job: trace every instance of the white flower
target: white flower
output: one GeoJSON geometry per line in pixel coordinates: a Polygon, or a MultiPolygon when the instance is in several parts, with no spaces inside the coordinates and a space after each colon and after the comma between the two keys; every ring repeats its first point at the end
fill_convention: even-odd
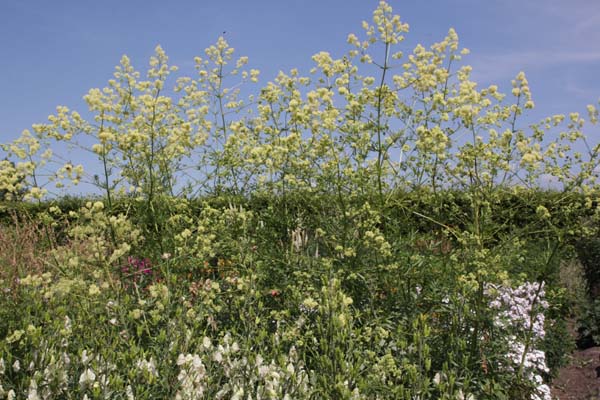
{"type": "Polygon", "coordinates": [[[88,356],[87,351],[88,350],[83,350],[81,357],[81,361],[84,366],[87,366],[88,362],[92,359],[92,356],[88,356]]]}
{"type": "Polygon", "coordinates": [[[132,388],[129,384],[126,388],[126,395],[128,400],[133,400],[135,399],[132,388]]]}
{"type": "Polygon", "coordinates": [[[220,363],[223,361],[222,352],[224,349],[220,344],[218,348],[213,355],[213,360],[219,363],[220,363]]]}
{"type": "Polygon", "coordinates": [[[537,387],[537,393],[532,395],[531,399],[534,400],[552,400],[552,397],[550,389],[548,385],[543,384],[537,387]]]}
{"type": "Polygon", "coordinates": [[[64,319],[64,328],[66,332],[70,333],[72,330],[72,323],[71,319],[67,316],[65,316],[64,319]]]}
{"type": "Polygon", "coordinates": [[[96,376],[94,372],[91,368],[87,368],[80,376],[79,381],[80,386],[82,389],[87,387],[95,381],[96,376]]]}
{"type": "Polygon", "coordinates": [[[146,359],[139,360],[137,361],[136,366],[140,371],[147,373],[152,376],[157,377],[158,377],[158,372],[156,366],[155,361],[153,357],[151,357],[149,361],[145,360],[146,359]]]}
{"type": "Polygon", "coordinates": [[[244,392],[243,388],[239,388],[231,398],[231,400],[241,400],[244,394],[244,392]]]}
{"type": "Polygon", "coordinates": [[[38,394],[37,389],[37,384],[35,380],[31,378],[28,393],[27,400],[41,400],[38,394]]]}
{"type": "Polygon", "coordinates": [[[180,354],[176,363],[180,366],[180,371],[177,378],[180,383],[180,389],[176,394],[175,399],[201,399],[205,391],[204,380],[206,376],[206,369],[198,355],[187,354],[187,355],[180,354]]]}
{"type": "Polygon", "coordinates": [[[295,371],[294,365],[291,362],[287,364],[286,371],[291,375],[293,375],[295,371]]]}
{"type": "Polygon", "coordinates": [[[179,354],[178,358],[176,362],[177,365],[180,366],[186,363],[191,357],[192,356],[188,355],[179,354]]]}
{"type": "Polygon", "coordinates": [[[543,310],[548,308],[548,303],[544,299],[544,283],[528,282],[516,288],[487,285],[485,294],[492,298],[488,305],[497,311],[494,323],[499,328],[503,330],[508,352],[505,356],[505,363],[501,366],[507,371],[515,371],[522,366],[525,377],[537,388],[536,393],[532,396],[532,400],[551,400],[547,385],[543,384],[541,373],[547,373],[549,370],[546,364],[545,353],[536,348],[537,343],[545,337],[543,310]],[[528,331],[533,334],[526,337],[529,342],[528,347],[523,343],[524,335],[528,335],[528,331]]]}
{"type": "Polygon", "coordinates": [[[457,395],[457,399],[460,400],[475,400],[475,399],[474,395],[470,394],[468,394],[465,398],[465,396],[460,388],[457,395]]]}
{"type": "Polygon", "coordinates": [[[198,355],[194,355],[192,359],[192,367],[197,371],[203,371],[204,367],[204,366],[199,356],[198,355]]]}
{"type": "Polygon", "coordinates": [[[268,374],[270,369],[269,366],[265,365],[263,365],[258,367],[258,370],[260,378],[264,378],[268,374]]]}
{"type": "Polygon", "coordinates": [[[20,369],[20,362],[21,361],[17,360],[13,363],[12,367],[14,372],[18,372],[20,369]]]}

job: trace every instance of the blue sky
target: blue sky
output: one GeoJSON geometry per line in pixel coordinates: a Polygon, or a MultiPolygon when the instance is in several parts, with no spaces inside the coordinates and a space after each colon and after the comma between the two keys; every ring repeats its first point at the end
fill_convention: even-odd
{"type": "MultiPolygon", "coordinates": [[[[122,54],[128,54],[137,68],[143,72],[155,46],[159,44],[166,50],[172,64],[182,67],[177,76],[192,74],[191,61],[226,30],[226,38],[239,55],[249,55],[250,67],[260,69],[263,85],[280,71],[296,67],[307,73],[311,65],[310,56],[323,49],[339,56],[347,49],[345,40],[349,32],[360,33],[361,20],[370,19],[377,0],[221,0],[217,1],[189,0],[158,1],[150,0],[55,0],[1,0],[0,5],[0,78],[2,93],[0,97],[0,143],[15,138],[33,123],[44,122],[59,104],[82,112],[86,107],[81,97],[91,88],[105,86],[122,54]]],[[[536,104],[535,116],[576,111],[584,113],[586,104],[596,103],[600,95],[600,4],[595,0],[389,0],[394,9],[411,26],[405,44],[405,53],[418,43],[428,45],[443,38],[451,26],[457,30],[463,46],[472,50],[463,62],[474,67],[473,78],[482,85],[496,83],[507,92],[512,78],[521,70],[526,72],[536,104]]]]}

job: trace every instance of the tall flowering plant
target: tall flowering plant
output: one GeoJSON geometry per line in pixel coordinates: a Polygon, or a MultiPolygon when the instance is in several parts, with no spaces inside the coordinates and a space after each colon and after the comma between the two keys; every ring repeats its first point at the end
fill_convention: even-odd
{"type": "Polygon", "coordinates": [[[494,324],[506,353],[499,357],[498,367],[501,371],[515,374],[517,378],[517,390],[526,393],[531,391],[531,400],[552,400],[549,387],[543,379],[549,372],[547,365],[544,351],[539,349],[545,336],[545,319],[544,312],[549,306],[545,298],[544,282],[527,282],[515,288],[507,286],[487,284],[486,293],[489,299],[489,307],[495,313],[494,324]]]}

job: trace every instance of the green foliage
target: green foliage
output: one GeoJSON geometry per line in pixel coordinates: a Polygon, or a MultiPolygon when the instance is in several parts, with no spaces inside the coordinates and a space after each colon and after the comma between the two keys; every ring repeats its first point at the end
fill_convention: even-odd
{"type": "Polygon", "coordinates": [[[584,309],[578,321],[579,325],[578,329],[579,337],[577,343],[578,347],[585,348],[600,344],[600,300],[595,299],[584,306],[584,309]]]}
{"type": "MultiPolygon", "coordinates": [[[[590,145],[583,133],[584,119],[577,113],[553,116],[525,128],[520,117],[535,105],[523,72],[512,82],[512,98],[499,93],[496,85],[480,89],[470,79],[470,66],[455,66],[468,51],[459,49],[455,30],[427,49],[419,45],[398,69],[392,61],[404,57],[398,48],[409,28],[381,1],[362,37],[348,36],[349,50],[340,60],[323,51],[312,57],[316,65],[308,77],[296,70],[280,74],[251,98],[242,99],[238,85],[257,83],[258,71],[246,68],[247,57],[233,58],[234,51],[223,38],[194,60],[198,75],[178,78],[171,92],[166,89],[175,70],[159,46],[144,78],[124,56],[107,88],[90,90],[85,99],[92,117],[90,122],[63,106],[46,122],[1,147],[11,161],[0,164],[0,188],[5,198],[23,193],[23,201],[2,202],[0,226],[17,235],[20,214],[47,235],[30,253],[38,268],[19,265],[2,274],[0,308],[0,395],[23,397],[124,398],[255,398],[548,399],[548,382],[568,346],[564,322],[571,305],[559,279],[561,262],[573,255],[569,247],[575,242],[591,280],[594,250],[577,241],[595,234],[598,219],[596,175],[599,147],[590,145]],[[93,171],[57,160],[51,148],[58,142],[85,148],[89,142],[101,170],[93,171]],[[88,199],[45,196],[85,181],[96,186],[103,197],[88,199]],[[550,177],[560,183],[560,189],[542,190],[539,182],[550,177]]],[[[590,122],[597,122],[597,109],[589,107],[590,122]]]]}
{"type": "Polygon", "coordinates": [[[600,293],[600,239],[596,237],[582,239],[576,242],[575,247],[578,257],[582,264],[586,280],[588,284],[589,295],[593,298],[597,298],[600,293]]]}

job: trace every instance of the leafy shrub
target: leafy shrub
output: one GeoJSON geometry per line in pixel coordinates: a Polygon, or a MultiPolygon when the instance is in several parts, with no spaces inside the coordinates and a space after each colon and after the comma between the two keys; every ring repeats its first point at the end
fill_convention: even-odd
{"type": "MultiPolygon", "coordinates": [[[[0,392],[2,396],[102,398],[332,398],[549,399],[548,382],[568,346],[561,321],[569,313],[559,271],[573,241],[594,234],[598,216],[596,177],[599,145],[591,146],[582,132],[584,121],[578,113],[552,116],[525,128],[519,117],[535,106],[525,74],[519,72],[507,97],[494,85],[480,89],[470,80],[471,67],[456,65],[469,51],[460,49],[455,31],[428,48],[418,45],[396,74],[392,60],[404,57],[398,48],[409,28],[381,1],[361,38],[349,34],[347,55],[337,60],[324,51],[312,56],[316,66],[307,77],[296,70],[280,74],[250,99],[243,99],[237,85],[257,83],[259,74],[221,38],[194,61],[198,75],[178,78],[170,92],[165,89],[176,70],[158,46],[144,79],[124,56],[107,88],[93,89],[85,97],[93,122],[65,107],[2,149],[11,162],[1,163],[0,190],[14,195],[23,191],[23,202],[7,204],[14,210],[30,215],[35,227],[47,231],[46,240],[32,241],[32,252],[43,256],[43,267],[29,269],[22,259],[0,283],[4,296],[0,298],[0,392]],[[63,161],[55,171],[52,148],[57,141],[84,147],[91,139],[100,174],[63,161]],[[47,193],[76,185],[84,179],[97,186],[102,198],[47,200],[47,193]],[[556,191],[541,191],[538,183],[549,175],[562,185],[556,191]],[[590,149],[585,155],[573,152],[578,147],[590,149]]],[[[26,237],[9,219],[7,232],[26,237]]],[[[597,123],[598,110],[588,107],[589,122],[597,123]]]]}
{"type": "Polygon", "coordinates": [[[575,245],[578,257],[582,265],[588,286],[589,295],[592,299],[596,299],[600,294],[600,239],[596,237],[592,237],[579,240],[575,245]]]}
{"type": "Polygon", "coordinates": [[[585,305],[582,313],[578,321],[579,326],[578,329],[579,336],[577,342],[578,348],[587,348],[600,344],[600,300],[596,299],[585,305]]]}

